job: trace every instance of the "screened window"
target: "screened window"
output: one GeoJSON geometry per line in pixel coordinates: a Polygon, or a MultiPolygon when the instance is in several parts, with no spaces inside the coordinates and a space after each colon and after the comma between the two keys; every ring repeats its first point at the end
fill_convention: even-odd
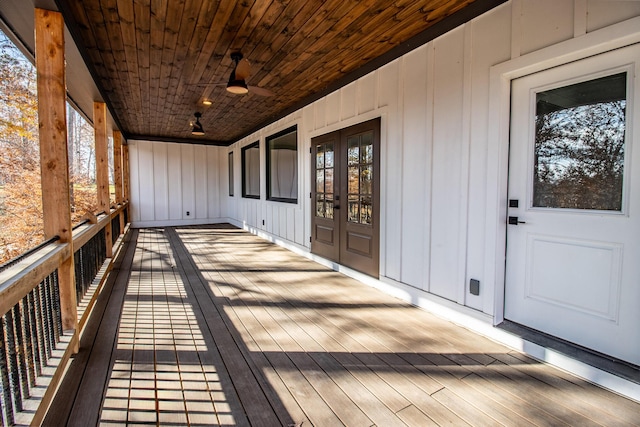
{"type": "Polygon", "coordinates": [[[257,140],[256,142],[247,146],[242,149],[242,197],[260,199],[260,154],[259,143],[257,140]]]}
{"type": "Polygon", "coordinates": [[[297,204],[298,186],[297,145],[297,127],[295,126],[266,138],[267,153],[267,198],[271,200],[297,204]]]}
{"type": "Polygon", "coordinates": [[[234,171],[233,152],[229,152],[231,153],[228,153],[228,170],[229,192],[229,196],[233,197],[234,195],[234,171]]]}

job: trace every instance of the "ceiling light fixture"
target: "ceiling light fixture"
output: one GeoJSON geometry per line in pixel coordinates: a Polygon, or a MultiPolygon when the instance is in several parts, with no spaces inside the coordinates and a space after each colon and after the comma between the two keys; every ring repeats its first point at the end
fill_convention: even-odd
{"type": "Polygon", "coordinates": [[[193,122],[192,129],[192,135],[198,136],[202,136],[205,135],[202,125],[199,120],[200,116],[201,118],[201,113],[197,112],[193,114],[196,118],[196,120],[194,124],[193,122]]]}
{"type": "Polygon", "coordinates": [[[212,101],[209,99],[204,99],[202,102],[202,104],[206,106],[210,106],[212,105],[212,101]]]}
{"type": "MultiPolygon", "coordinates": [[[[231,78],[227,86],[227,91],[234,94],[244,94],[248,93],[248,88],[245,81],[243,80],[231,80],[231,78]]],[[[231,77],[234,77],[233,73],[231,77]]]]}
{"type": "Polygon", "coordinates": [[[230,75],[228,84],[227,85],[227,91],[234,94],[246,94],[249,90],[247,85],[244,79],[247,76],[241,75],[236,78],[236,69],[237,71],[239,61],[244,57],[240,52],[235,52],[231,54],[231,58],[235,64],[234,68],[230,75]]]}

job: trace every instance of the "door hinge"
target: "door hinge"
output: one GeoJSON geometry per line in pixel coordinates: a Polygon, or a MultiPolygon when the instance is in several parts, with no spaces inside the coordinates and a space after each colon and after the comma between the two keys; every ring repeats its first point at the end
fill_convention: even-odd
{"type": "Polygon", "coordinates": [[[310,155],[312,153],[312,149],[310,146],[309,151],[310,155]]]}
{"type": "Polygon", "coordinates": [[[310,192],[310,196],[308,197],[312,198],[312,192],[310,192]]]}
{"type": "Polygon", "coordinates": [[[309,240],[309,242],[312,243],[312,238],[310,235],[309,240]]]}

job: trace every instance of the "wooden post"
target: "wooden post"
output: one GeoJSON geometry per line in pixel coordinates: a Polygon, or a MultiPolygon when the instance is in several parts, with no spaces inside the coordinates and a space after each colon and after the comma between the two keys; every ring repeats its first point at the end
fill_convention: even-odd
{"type": "Polygon", "coordinates": [[[122,148],[123,148],[123,185],[124,197],[125,201],[130,202],[130,174],[129,155],[129,151],[128,144],[124,144],[122,148]]]}
{"type": "MultiPolygon", "coordinates": [[[[98,212],[103,211],[110,216],[110,208],[108,151],[107,121],[106,118],[106,104],[102,102],[94,102],[93,117],[94,121],[95,141],[96,169],[98,212]]],[[[109,221],[105,228],[106,250],[108,259],[112,257],[111,221],[109,221]]]]}
{"type": "Polygon", "coordinates": [[[115,196],[117,204],[121,204],[123,201],[122,172],[122,139],[120,131],[114,130],[113,133],[113,147],[114,155],[113,153],[114,163],[114,172],[115,196]]]}
{"type": "MultiPolygon", "coordinates": [[[[119,206],[123,203],[124,199],[122,173],[123,173],[122,164],[122,137],[120,131],[115,130],[113,131],[114,169],[114,175],[116,198],[116,202],[119,206]]],[[[125,224],[124,219],[124,214],[121,210],[119,214],[120,228],[120,234],[124,233],[125,224]]]]}
{"type": "Polygon", "coordinates": [[[59,288],[63,326],[63,330],[77,330],[78,321],[75,283],[68,164],[66,105],[66,92],[64,46],[64,22],[61,14],[57,12],[36,8],[35,13],[36,66],[37,76],[38,110],[42,195],[45,239],[58,235],[61,243],[68,243],[71,247],[70,256],[58,267],[59,288]]]}

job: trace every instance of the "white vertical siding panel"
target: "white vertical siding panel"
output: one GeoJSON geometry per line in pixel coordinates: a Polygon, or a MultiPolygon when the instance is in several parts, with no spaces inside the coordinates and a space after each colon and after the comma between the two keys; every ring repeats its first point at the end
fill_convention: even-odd
{"type": "Polygon", "coordinates": [[[346,86],[341,89],[341,106],[340,110],[341,116],[341,120],[345,120],[354,117],[356,114],[356,84],[355,82],[346,86]]]}
{"type": "Polygon", "coordinates": [[[260,214],[258,220],[258,227],[261,229],[266,230],[266,221],[267,213],[269,210],[267,204],[263,203],[260,206],[260,214]]]}
{"type": "MultiPolygon", "coordinates": [[[[221,214],[222,217],[234,218],[238,218],[238,210],[237,212],[238,201],[241,196],[241,184],[238,179],[241,172],[239,148],[238,144],[235,144],[230,147],[233,153],[234,171],[234,175],[232,178],[234,181],[234,196],[228,196],[228,188],[221,187],[221,195],[224,195],[223,200],[227,202],[223,204],[221,214]]],[[[221,156],[219,164],[223,167],[228,176],[228,154],[224,156],[221,156]]]]}
{"type": "Polygon", "coordinates": [[[181,149],[181,144],[172,143],[168,145],[167,151],[168,157],[168,181],[169,203],[169,215],[171,220],[177,220],[182,218],[182,172],[181,149]]]}
{"type": "Polygon", "coordinates": [[[484,262],[487,255],[485,251],[486,193],[488,142],[488,136],[489,70],[491,66],[508,60],[510,56],[510,34],[511,10],[505,5],[495,9],[482,19],[476,20],[471,24],[472,36],[470,146],[467,230],[467,275],[465,282],[466,305],[490,313],[493,306],[493,290],[485,279],[484,262]],[[475,296],[468,293],[469,280],[472,278],[480,280],[480,296],[475,296]]]}
{"type": "Polygon", "coordinates": [[[223,157],[225,162],[228,162],[228,152],[224,149],[224,156],[221,156],[222,149],[217,147],[210,146],[206,147],[207,159],[206,163],[207,171],[207,218],[220,218],[220,208],[222,200],[226,200],[228,195],[228,184],[225,193],[221,193],[221,181],[226,183],[226,179],[220,179],[229,175],[226,166],[221,165],[219,159],[223,157]]]}
{"type": "Polygon", "coordinates": [[[167,220],[169,217],[168,181],[167,172],[167,145],[163,143],[152,143],[154,164],[153,171],[153,179],[154,185],[153,189],[154,193],[155,210],[154,219],[157,220],[167,220]]]}
{"type": "Polygon", "coordinates": [[[271,233],[274,235],[278,236],[280,232],[279,221],[280,221],[279,208],[277,205],[271,205],[270,211],[271,229],[271,233]]]}
{"type": "Polygon", "coordinates": [[[326,98],[321,98],[313,104],[314,111],[313,130],[318,129],[326,126],[326,98]]]}
{"type": "Polygon", "coordinates": [[[266,223],[266,231],[269,233],[274,234],[273,220],[274,216],[273,211],[273,205],[268,205],[266,211],[266,219],[265,217],[266,223]]]}
{"type": "Polygon", "coordinates": [[[207,211],[208,203],[207,183],[208,179],[206,146],[200,145],[194,145],[194,175],[195,211],[194,218],[199,219],[205,219],[208,215],[207,211]]]}
{"type": "Polygon", "coordinates": [[[587,32],[591,32],[640,15],[640,1],[633,1],[623,0],[619,1],[607,0],[587,0],[587,32]]]}
{"type": "Polygon", "coordinates": [[[402,250],[401,272],[402,281],[415,287],[422,288],[424,284],[424,267],[428,260],[425,249],[428,237],[424,228],[425,218],[428,214],[423,190],[428,186],[428,177],[430,158],[430,129],[426,128],[427,104],[427,50],[430,44],[417,49],[406,55],[403,59],[404,84],[403,89],[403,136],[404,140],[402,166],[402,250]]]}
{"type": "Polygon", "coordinates": [[[154,203],[153,160],[153,150],[152,143],[145,141],[138,141],[138,162],[140,170],[139,177],[140,195],[139,193],[140,221],[153,221],[155,212],[154,203]]]}
{"type": "Polygon", "coordinates": [[[140,178],[139,149],[139,145],[137,141],[129,141],[129,154],[130,176],[130,188],[132,205],[131,203],[131,216],[133,222],[140,221],[140,178]]]}
{"type": "MultiPolygon", "coordinates": [[[[521,55],[525,54],[569,39],[573,37],[574,29],[573,18],[574,20],[574,0],[522,0],[521,33],[521,55]]],[[[513,35],[518,38],[518,33],[513,35]]]]}
{"type": "Polygon", "coordinates": [[[466,25],[462,28],[463,34],[463,84],[462,88],[463,92],[461,129],[462,133],[461,137],[460,162],[461,166],[460,171],[460,215],[458,219],[458,224],[459,230],[457,246],[458,252],[457,256],[458,266],[455,271],[458,277],[452,278],[452,283],[457,283],[455,301],[461,304],[465,304],[466,286],[467,241],[468,219],[469,193],[469,176],[471,120],[471,80],[472,46],[472,25],[466,25]]]}
{"type": "Polygon", "coordinates": [[[295,217],[294,208],[290,207],[286,208],[287,228],[286,238],[286,239],[290,241],[294,241],[295,237],[295,217]]]}
{"type": "Polygon", "coordinates": [[[336,123],[340,120],[341,91],[339,90],[330,94],[326,98],[326,104],[325,108],[326,124],[328,125],[336,123]]]}
{"type": "Polygon", "coordinates": [[[194,162],[194,146],[190,144],[181,144],[182,176],[182,200],[183,204],[182,219],[195,219],[195,185],[194,162]],[[190,215],[186,215],[188,211],[190,215]]]}
{"type": "Polygon", "coordinates": [[[457,28],[434,41],[434,93],[433,118],[434,122],[433,143],[431,215],[431,265],[429,291],[446,299],[456,300],[461,283],[457,282],[460,254],[459,241],[460,237],[461,199],[466,195],[461,194],[462,142],[463,80],[464,76],[463,59],[463,51],[464,33],[463,28],[457,28]]]}
{"type": "Polygon", "coordinates": [[[381,154],[381,240],[386,244],[380,248],[381,264],[381,275],[400,281],[401,263],[402,217],[402,173],[402,156],[403,148],[402,129],[400,120],[401,114],[401,92],[400,61],[396,60],[378,70],[377,75],[378,107],[388,107],[387,124],[381,127],[387,133],[382,137],[381,154]]]}
{"type": "Polygon", "coordinates": [[[304,232],[304,226],[305,222],[304,213],[305,211],[302,209],[294,209],[294,230],[295,228],[294,242],[300,245],[305,245],[304,232]]]}
{"type": "Polygon", "coordinates": [[[358,80],[356,94],[358,110],[357,113],[362,114],[374,110],[375,106],[376,106],[377,72],[372,72],[358,80]]]}
{"type": "Polygon", "coordinates": [[[279,225],[278,223],[279,230],[278,235],[279,237],[286,238],[287,234],[287,208],[280,206],[278,208],[278,217],[279,225]]]}
{"type": "Polygon", "coordinates": [[[258,220],[258,206],[259,202],[256,202],[252,200],[252,201],[248,202],[250,203],[249,216],[248,221],[251,226],[257,228],[258,220]]]}

